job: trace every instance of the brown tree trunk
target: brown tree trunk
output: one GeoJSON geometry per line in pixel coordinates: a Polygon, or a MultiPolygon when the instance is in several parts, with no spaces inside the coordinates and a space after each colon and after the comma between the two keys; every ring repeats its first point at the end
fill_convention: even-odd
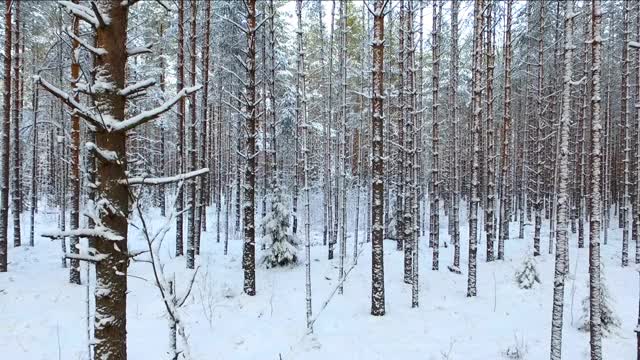
{"type": "Polygon", "coordinates": [[[13,67],[13,81],[12,85],[13,99],[11,133],[12,143],[11,152],[12,180],[11,191],[13,227],[13,238],[15,247],[21,246],[21,228],[20,224],[21,210],[21,188],[20,169],[21,165],[20,156],[20,115],[21,111],[20,106],[20,84],[21,80],[20,57],[20,28],[21,20],[20,13],[21,1],[14,1],[15,12],[16,11],[14,32],[13,67]]]}
{"type": "Polygon", "coordinates": [[[256,147],[257,118],[255,106],[256,102],[255,70],[256,62],[255,58],[256,50],[256,0],[247,0],[247,45],[246,68],[247,73],[246,90],[246,124],[247,132],[245,153],[246,159],[244,193],[243,225],[244,233],[243,265],[244,273],[244,292],[248,295],[252,296],[256,294],[255,275],[255,176],[256,165],[254,155],[256,147]]]}
{"type": "Polygon", "coordinates": [[[380,316],[385,315],[384,268],[383,248],[384,212],[384,139],[383,127],[384,117],[383,108],[384,86],[384,14],[385,0],[376,0],[374,14],[374,38],[372,44],[373,67],[372,72],[372,87],[373,91],[372,104],[372,207],[372,293],[371,315],[380,316]]]}
{"type": "Polygon", "coordinates": [[[8,218],[9,176],[9,136],[11,120],[11,70],[12,60],[10,55],[12,47],[12,17],[11,8],[12,0],[5,0],[5,25],[4,64],[3,103],[3,119],[0,150],[0,252],[0,272],[7,272],[8,218]]]}
{"type": "MultiPolygon", "coordinates": [[[[178,43],[177,76],[177,91],[181,91],[184,87],[184,0],[178,0],[178,43]]],[[[181,98],[178,104],[178,110],[177,119],[178,125],[176,154],[177,164],[177,173],[183,173],[186,167],[185,162],[186,159],[184,146],[185,126],[185,99],[181,98]]],[[[183,238],[184,233],[183,229],[184,217],[182,213],[184,205],[184,191],[179,189],[176,200],[176,256],[180,256],[184,254],[183,238]]]]}
{"type": "MultiPolygon", "coordinates": [[[[104,161],[98,158],[96,179],[97,187],[97,203],[105,202],[116,211],[106,211],[100,218],[102,225],[122,237],[121,241],[95,241],[94,245],[98,253],[107,255],[106,259],[96,263],[96,275],[97,280],[95,296],[95,359],[127,360],[126,329],[127,267],[129,260],[127,248],[127,238],[129,203],[128,189],[120,180],[126,178],[127,161],[104,161]]],[[[95,58],[95,68],[104,71],[104,76],[114,83],[114,88],[108,91],[100,92],[95,96],[95,100],[103,113],[110,114],[113,119],[125,119],[125,98],[117,93],[126,86],[127,38],[128,8],[109,0],[99,0],[97,8],[111,19],[108,26],[99,26],[96,30],[96,47],[105,49],[106,54],[95,58]]],[[[118,159],[126,159],[126,132],[108,132],[99,128],[96,132],[96,146],[104,150],[114,152],[118,159]]]]}
{"type": "MultiPolygon", "coordinates": [[[[195,266],[195,254],[199,253],[198,234],[200,230],[198,211],[198,198],[199,194],[198,187],[198,180],[194,178],[190,180],[189,189],[189,197],[190,207],[188,212],[187,241],[187,268],[192,270],[195,266]]],[[[195,171],[197,164],[197,136],[196,127],[197,121],[196,94],[194,93],[190,100],[190,140],[188,145],[189,165],[190,171],[195,171]]],[[[190,52],[190,76],[191,86],[195,86],[196,76],[196,28],[197,2],[192,0],[190,2],[191,17],[190,38],[190,44],[189,48],[190,52]]]]}
{"type": "MultiPolygon", "coordinates": [[[[71,119],[71,157],[70,161],[71,173],[71,199],[70,230],[79,229],[80,213],[80,117],[76,114],[72,114],[71,119]]],[[[79,50],[80,44],[76,39],[72,39],[71,60],[71,88],[75,89],[80,78],[79,50]]],[[[80,262],[76,259],[70,259],[70,282],[76,284],[80,284],[80,262]]],[[[78,245],[79,241],[78,237],[70,237],[70,251],[73,255],[79,253],[78,245]]],[[[73,33],[76,37],[80,37],[79,30],[79,18],[73,16],[73,33]]],[[[79,101],[78,92],[74,92],[74,100],[79,101]]],[[[74,4],[78,4],[79,0],[73,0],[74,4]]]]}

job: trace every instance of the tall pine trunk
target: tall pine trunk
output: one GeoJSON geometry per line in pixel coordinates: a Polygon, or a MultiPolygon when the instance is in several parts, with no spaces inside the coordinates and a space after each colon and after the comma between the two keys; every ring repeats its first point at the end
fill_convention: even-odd
{"type": "Polygon", "coordinates": [[[591,46],[593,63],[591,69],[592,94],[591,99],[591,127],[590,176],[591,180],[590,193],[591,207],[589,243],[589,284],[590,292],[589,301],[590,305],[589,309],[590,351],[592,360],[602,360],[602,353],[601,294],[602,288],[600,270],[600,260],[601,184],[601,163],[602,157],[601,134],[602,130],[601,111],[601,91],[600,87],[601,65],[601,48],[602,44],[601,31],[601,22],[602,12],[600,0],[592,0],[592,17],[591,46]]]}
{"type": "Polygon", "coordinates": [[[383,130],[384,122],[383,102],[384,96],[384,14],[385,0],[376,0],[374,11],[374,21],[372,49],[372,177],[372,209],[372,221],[372,295],[371,315],[380,316],[385,314],[384,265],[383,251],[384,239],[383,235],[384,227],[384,139],[385,135],[383,130]]]}
{"type": "Polygon", "coordinates": [[[11,8],[12,0],[5,0],[5,24],[4,57],[3,105],[3,116],[2,131],[0,141],[0,244],[0,272],[7,272],[8,224],[9,173],[9,136],[11,120],[11,68],[12,60],[10,55],[12,47],[12,15],[11,8]]]}
{"type": "Polygon", "coordinates": [[[254,154],[256,150],[257,117],[256,110],[256,16],[256,0],[248,0],[246,21],[247,25],[247,34],[246,70],[247,75],[246,86],[246,110],[245,119],[247,132],[245,150],[246,161],[245,170],[245,180],[243,198],[244,202],[243,211],[243,223],[244,241],[243,258],[244,280],[244,292],[248,295],[252,296],[256,295],[255,274],[255,179],[256,164],[254,154]]]}
{"type": "Polygon", "coordinates": [[[477,248],[478,212],[478,208],[480,200],[479,196],[480,172],[480,132],[482,117],[482,76],[481,63],[483,18],[484,0],[475,0],[474,9],[474,34],[473,59],[472,102],[472,120],[471,139],[472,146],[471,187],[469,225],[469,268],[467,290],[467,297],[473,297],[477,295],[476,280],[477,248]]]}
{"type": "Polygon", "coordinates": [[[558,188],[557,229],[555,234],[556,238],[556,246],[554,280],[550,360],[560,360],[562,356],[562,334],[563,324],[564,290],[568,266],[567,260],[570,207],[569,182],[569,156],[571,116],[571,90],[573,51],[574,47],[573,40],[573,20],[575,16],[573,0],[570,0],[566,5],[564,20],[564,39],[562,109],[559,127],[560,144],[558,158],[559,162],[558,167],[559,171],[558,188]]]}

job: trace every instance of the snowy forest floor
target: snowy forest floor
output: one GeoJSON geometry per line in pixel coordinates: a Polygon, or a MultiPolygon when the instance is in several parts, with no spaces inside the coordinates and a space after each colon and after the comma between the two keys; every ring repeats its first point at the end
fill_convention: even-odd
{"type": "MultiPolygon", "coordinates": [[[[487,263],[484,236],[478,250],[478,297],[467,299],[467,227],[461,229],[461,276],[446,270],[452,259],[452,246],[440,248],[440,271],[431,271],[432,251],[425,245],[428,234],[421,236],[420,279],[420,308],[411,309],[411,286],[403,282],[403,255],[392,241],[385,241],[386,316],[377,318],[370,315],[371,249],[366,243],[357,264],[345,283],[343,295],[336,294],[316,322],[314,335],[305,335],[304,265],[281,269],[257,268],[257,296],[243,295],[241,261],[242,243],[240,233],[231,233],[228,256],[223,255],[223,241],[215,243],[215,213],[210,209],[209,230],[203,234],[201,255],[196,261],[199,270],[193,292],[182,311],[194,359],[322,359],[423,359],[427,360],[512,359],[506,352],[518,349],[526,354],[521,359],[548,359],[553,285],[554,256],[548,254],[548,223],[543,227],[542,254],[536,261],[542,283],[530,290],[519,289],[514,279],[515,272],[522,264],[525,255],[531,252],[533,226],[526,226],[525,239],[517,239],[517,223],[511,223],[511,239],[506,242],[506,261],[487,263]]],[[[0,274],[0,347],[4,359],[29,360],[52,359],[87,359],[86,287],[68,284],[68,269],[61,268],[60,243],[36,236],[36,247],[9,248],[9,272],[0,274]]],[[[168,346],[168,321],[148,263],[131,262],[130,269],[127,323],[129,359],[165,359],[168,346]]],[[[635,357],[635,329],[638,304],[638,275],[633,265],[624,269],[620,267],[621,230],[612,224],[608,245],[601,245],[605,280],[622,326],[603,340],[603,356],[608,359],[630,359],[635,357]]],[[[578,249],[575,233],[570,236],[570,275],[566,283],[563,342],[563,359],[588,359],[589,342],[587,333],[578,330],[582,299],[588,294],[588,248],[578,249]]],[[[338,282],[338,258],[328,261],[320,232],[322,217],[315,216],[312,253],[312,287],[314,316],[338,282]]],[[[176,272],[178,292],[185,287],[191,273],[185,267],[185,257],[173,258],[174,230],[167,234],[161,256],[166,262],[165,273],[176,272]]],[[[54,212],[38,214],[35,233],[56,227],[54,212]]],[[[138,230],[130,226],[130,249],[143,249],[146,245],[138,230]]],[[[162,219],[155,208],[149,212],[152,226],[160,226],[162,219]]],[[[353,234],[350,230],[346,267],[352,263],[353,234]]],[[[447,218],[441,217],[441,246],[445,242],[447,218]]],[[[86,284],[84,265],[81,280],[86,284]]],[[[365,219],[361,219],[361,229],[365,229],[365,219]]],[[[28,220],[24,219],[25,239],[28,220]]],[[[362,230],[359,241],[366,240],[362,230]]],[[[257,245],[257,259],[262,254],[257,245]]]]}

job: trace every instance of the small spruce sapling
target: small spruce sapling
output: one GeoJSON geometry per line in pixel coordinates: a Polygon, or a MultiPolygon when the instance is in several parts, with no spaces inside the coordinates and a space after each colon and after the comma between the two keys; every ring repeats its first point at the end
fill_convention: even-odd
{"type": "Polygon", "coordinates": [[[265,235],[262,240],[264,244],[269,244],[262,262],[269,268],[296,264],[298,260],[297,251],[298,251],[295,237],[288,232],[290,225],[290,216],[284,194],[279,184],[275,184],[270,197],[271,209],[265,216],[261,225],[261,229],[265,235]]]}
{"type": "MultiPolygon", "coordinates": [[[[613,301],[608,290],[604,276],[604,267],[601,263],[601,280],[600,284],[601,308],[601,324],[604,333],[611,334],[615,329],[620,327],[620,321],[614,312],[613,301]]],[[[590,330],[590,301],[588,293],[587,295],[582,301],[582,313],[579,320],[579,330],[587,332],[590,330]]]]}
{"type": "Polygon", "coordinates": [[[524,260],[521,269],[516,272],[515,278],[519,288],[524,289],[530,289],[534,287],[536,283],[541,283],[539,275],[536,268],[536,260],[531,256],[527,256],[524,260]]]}

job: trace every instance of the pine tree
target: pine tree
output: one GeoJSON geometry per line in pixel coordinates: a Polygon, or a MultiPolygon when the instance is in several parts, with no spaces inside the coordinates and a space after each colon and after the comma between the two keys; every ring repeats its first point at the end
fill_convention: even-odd
{"type": "Polygon", "coordinates": [[[601,189],[601,162],[602,158],[601,139],[602,124],[601,119],[601,95],[600,91],[601,61],[601,22],[602,12],[600,0],[592,0],[591,13],[592,22],[591,43],[593,64],[591,68],[592,95],[591,100],[591,149],[590,153],[591,177],[590,191],[591,209],[589,244],[589,280],[590,338],[591,360],[602,360],[602,311],[603,307],[602,300],[602,284],[600,272],[600,253],[601,189]]]}
{"type": "Polygon", "coordinates": [[[12,36],[11,32],[12,24],[12,0],[5,0],[5,24],[4,57],[3,105],[3,119],[0,143],[0,226],[0,272],[7,272],[7,266],[8,234],[7,232],[8,221],[9,175],[9,136],[11,120],[11,68],[12,60],[10,55],[12,47],[12,36]]]}
{"type": "Polygon", "coordinates": [[[550,354],[551,360],[560,360],[562,356],[562,338],[565,278],[568,271],[568,227],[570,206],[569,185],[569,156],[571,113],[571,91],[573,52],[575,46],[573,42],[573,21],[575,16],[574,11],[574,1],[570,0],[565,6],[564,25],[563,85],[562,92],[562,109],[559,126],[558,183],[557,218],[555,263],[553,301],[551,339],[550,354]]]}
{"type": "Polygon", "coordinates": [[[154,109],[126,118],[125,103],[156,83],[146,80],[126,86],[126,66],[128,58],[150,52],[149,47],[126,48],[129,4],[107,0],[92,2],[92,8],[72,3],[60,3],[76,17],[92,26],[95,32],[95,46],[80,40],[80,45],[94,57],[95,78],[92,83],[84,82],[77,86],[87,90],[97,108],[88,108],[60,89],[41,78],[36,78],[39,85],[69,107],[90,125],[95,133],[95,142],[88,142],[84,145],[96,157],[97,169],[94,182],[88,186],[95,188],[95,200],[90,200],[86,207],[92,222],[89,227],[45,233],[41,235],[57,239],[74,236],[90,238],[92,243],[86,254],[67,253],[66,257],[95,263],[96,274],[94,330],[95,334],[94,359],[127,360],[126,330],[127,280],[128,264],[130,260],[127,241],[128,229],[129,199],[134,196],[130,187],[145,184],[157,184],[183,180],[203,173],[207,170],[170,178],[128,177],[126,145],[127,132],[157,118],[171,109],[178,100],[198,90],[198,87],[183,89],[176,96],[154,109]]]}
{"type": "Polygon", "coordinates": [[[512,55],[511,33],[513,0],[507,0],[504,53],[504,87],[503,110],[502,144],[501,153],[501,184],[499,200],[499,207],[500,225],[497,256],[497,260],[504,260],[504,243],[509,237],[510,211],[510,198],[511,194],[510,187],[511,182],[509,169],[511,165],[510,152],[511,124],[511,87],[512,81],[511,77],[512,55]]]}
{"type": "Polygon", "coordinates": [[[385,314],[384,264],[383,250],[384,240],[383,234],[384,226],[384,201],[383,197],[385,191],[383,178],[385,169],[384,158],[384,136],[383,123],[385,118],[383,110],[384,78],[384,10],[387,3],[385,0],[376,0],[374,11],[374,36],[372,44],[373,73],[372,82],[373,97],[372,102],[372,214],[372,236],[372,295],[371,315],[380,316],[385,314]]]}
{"type": "MultiPolygon", "coordinates": [[[[71,182],[71,203],[70,226],[71,230],[78,229],[80,224],[80,186],[81,182],[80,175],[80,117],[76,114],[72,114],[71,119],[71,182]]],[[[77,89],[77,84],[80,79],[80,67],[79,50],[80,44],[78,40],[72,38],[71,61],[71,88],[77,89]]],[[[70,259],[70,282],[74,284],[80,284],[80,260],[70,259]]],[[[79,253],[78,247],[79,243],[78,237],[70,237],[70,250],[74,255],[79,253]]],[[[72,27],[74,37],[78,38],[80,36],[79,29],[80,18],[74,17],[72,27]]],[[[76,89],[73,101],[79,102],[80,98],[76,89]]],[[[78,0],[74,0],[74,4],[78,4],[78,0]]]]}
{"type": "Polygon", "coordinates": [[[271,205],[271,209],[267,214],[260,226],[261,232],[265,234],[262,240],[263,244],[267,244],[267,250],[262,262],[269,268],[293,265],[298,262],[298,254],[297,243],[293,235],[289,234],[290,222],[290,213],[288,207],[288,203],[281,187],[276,183],[274,188],[271,190],[269,201],[271,205]]]}
{"type": "Polygon", "coordinates": [[[534,287],[536,283],[541,283],[539,274],[536,267],[536,259],[530,256],[526,256],[522,264],[520,269],[516,273],[515,278],[516,282],[521,289],[530,289],[534,287]]]}
{"type": "MultiPolygon", "coordinates": [[[[608,334],[612,334],[617,329],[621,326],[620,320],[615,313],[613,303],[605,281],[602,281],[600,289],[600,321],[601,331],[608,334]]],[[[589,332],[591,328],[590,305],[590,295],[588,295],[581,301],[582,309],[582,313],[578,321],[579,325],[578,329],[585,332],[589,332]]],[[[604,280],[604,276],[601,276],[601,281],[604,280]]],[[[601,267],[601,275],[603,275],[602,266],[601,267]]]]}
{"type": "Polygon", "coordinates": [[[482,77],[481,62],[482,40],[483,18],[484,0],[475,0],[474,7],[474,33],[473,60],[472,101],[472,112],[473,116],[471,133],[472,141],[472,152],[473,152],[471,168],[471,192],[469,222],[469,268],[467,290],[467,297],[473,297],[477,295],[476,280],[477,246],[478,212],[479,200],[479,187],[480,181],[479,177],[480,145],[480,131],[482,116],[482,77]]]}
{"type": "Polygon", "coordinates": [[[453,162],[452,166],[453,178],[452,214],[450,214],[453,228],[452,240],[453,244],[453,263],[449,270],[456,273],[460,273],[460,230],[459,217],[460,189],[459,170],[458,157],[459,129],[457,91],[458,83],[458,19],[459,1],[452,2],[451,19],[451,46],[450,95],[449,104],[451,111],[451,121],[453,129],[453,162]]]}
{"type": "Polygon", "coordinates": [[[246,61],[244,65],[247,74],[246,87],[246,102],[244,106],[246,110],[245,117],[247,131],[245,153],[246,158],[244,191],[243,198],[244,205],[243,216],[244,245],[243,254],[244,284],[244,292],[248,295],[252,296],[256,294],[255,275],[255,191],[256,161],[253,155],[256,151],[257,118],[256,107],[256,61],[255,57],[256,51],[256,0],[247,0],[247,7],[246,22],[247,26],[245,30],[247,41],[246,61]]]}

